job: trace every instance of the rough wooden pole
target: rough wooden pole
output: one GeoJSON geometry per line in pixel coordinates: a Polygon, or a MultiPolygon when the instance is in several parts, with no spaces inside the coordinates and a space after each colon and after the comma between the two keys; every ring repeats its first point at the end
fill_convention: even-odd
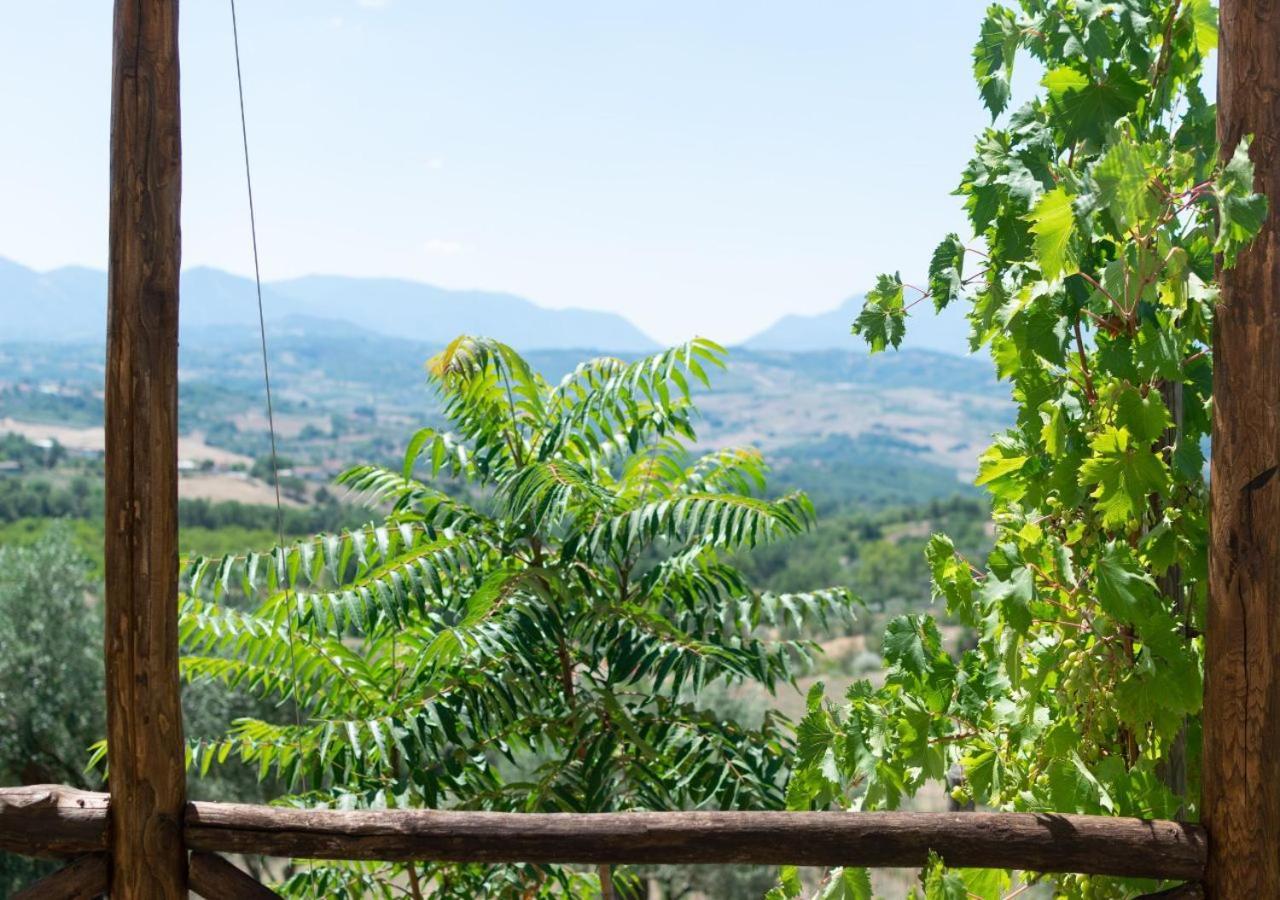
{"type": "Polygon", "coordinates": [[[115,0],[111,126],[108,333],[105,398],[106,430],[106,519],[105,523],[106,669],[113,900],[186,897],[186,860],[182,827],[186,799],[177,647],[177,360],[181,185],[177,0],[115,0]]]}
{"type": "Polygon", "coordinates": [[[1206,890],[1211,900],[1245,900],[1280,896],[1280,482],[1280,196],[1280,4],[1270,0],[1222,0],[1217,126],[1224,155],[1232,152],[1243,135],[1252,134],[1257,188],[1268,196],[1271,208],[1261,234],[1232,270],[1224,273],[1214,341],[1214,409],[1211,480],[1210,596],[1206,632],[1206,693],[1204,718],[1203,817],[1211,838],[1206,890]]]}

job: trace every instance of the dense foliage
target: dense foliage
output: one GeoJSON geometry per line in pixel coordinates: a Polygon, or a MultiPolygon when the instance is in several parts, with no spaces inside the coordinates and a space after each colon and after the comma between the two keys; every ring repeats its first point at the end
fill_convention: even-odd
{"type": "MultiPolygon", "coordinates": [[[[932,531],[945,531],[965,553],[976,554],[990,549],[988,503],[976,498],[955,497],[911,505],[874,509],[848,507],[820,519],[814,529],[801,540],[757,549],[736,561],[752,582],[780,591],[801,590],[812,584],[838,584],[851,590],[869,609],[884,610],[920,607],[930,594],[930,568],[924,554],[932,531]]],[[[862,616],[854,627],[865,626],[867,619],[862,616]]]]}
{"type": "MultiPolygon", "coordinates": [[[[104,729],[101,617],[97,605],[88,601],[90,582],[87,566],[74,549],[65,525],[35,547],[0,546],[0,784],[60,783],[87,788],[101,787],[90,774],[84,772],[85,753],[104,729]]],[[[8,897],[57,865],[0,853],[0,895],[8,897]]]]}
{"type": "MultiPolygon", "coordinates": [[[[194,742],[191,763],[201,774],[217,763],[246,763],[289,784],[295,804],[349,807],[419,807],[530,811],[780,807],[792,743],[776,713],[748,722],[706,706],[707,690],[753,682],[771,690],[807,661],[809,644],[772,636],[847,617],[851,598],[842,590],[776,595],[753,592],[729,556],[805,531],[812,516],[803,494],[764,498],[764,464],[756,451],[724,449],[694,458],[685,447],[694,437],[690,382],[707,382],[706,368],[721,363],[722,350],[703,340],[628,364],[607,357],[582,364],[557,384],[549,384],[507,345],[462,337],[431,361],[429,372],[453,431],[426,428],[414,435],[401,472],[365,465],[343,475],[345,485],[392,509],[381,525],[307,540],[263,555],[192,562],[181,616],[186,678],[219,681],[297,705],[291,721],[240,720],[222,740],[194,742]],[[445,476],[469,483],[475,503],[464,502],[434,486],[445,476]],[[260,600],[251,612],[225,601],[237,591],[260,600]]],[[[392,895],[405,882],[416,895],[429,883],[437,896],[533,896],[564,889],[591,890],[597,875],[544,866],[494,867],[314,864],[300,867],[283,888],[294,895],[392,895]]]]}
{"type": "Polygon", "coordinates": [[[359,508],[342,504],[331,492],[321,487],[310,504],[303,506],[285,506],[277,513],[275,507],[231,501],[216,502],[198,498],[185,498],[179,500],[179,524],[182,529],[200,528],[214,530],[233,528],[274,531],[279,525],[287,535],[302,535],[354,526],[367,519],[367,515],[359,508]]]}
{"type": "Polygon", "coordinates": [[[55,485],[46,480],[11,477],[0,477],[0,524],[26,518],[74,518],[79,519],[102,516],[103,500],[100,483],[85,476],[76,476],[65,486],[55,485]]]}
{"type": "MultiPolygon", "coordinates": [[[[928,548],[937,596],[978,634],[978,648],[958,655],[945,647],[931,616],[905,616],[889,624],[884,645],[889,669],[884,688],[856,684],[842,706],[824,704],[816,692],[800,729],[800,768],[788,791],[792,807],[892,808],[958,763],[965,775],[955,794],[995,808],[1164,817],[1197,815],[1207,497],[1203,449],[1208,435],[1215,264],[1229,266],[1263,221],[1266,200],[1255,194],[1246,144],[1218,155],[1213,108],[1200,89],[1203,62],[1216,43],[1216,12],[1207,0],[1026,0],[989,8],[974,55],[974,74],[995,123],[980,136],[959,188],[976,241],[947,236],[934,253],[927,286],[912,288],[895,275],[883,275],[854,326],[876,351],[899,344],[914,303],[968,304],[973,347],[987,346],[1018,407],[1017,421],[982,455],[979,480],[993,495],[996,547],[981,569],[939,534],[928,548]],[[1007,113],[1011,75],[1029,57],[1043,69],[1040,89],[1026,105],[1007,113]]],[[[930,896],[996,896],[1009,881],[999,873],[948,873],[935,865],[930,896]]],[[[1116,897],[1139,889],[1136,883],[1065,876],[1056,883],[1063,896],[1116,897]]],[[[829,890],[866,895],[865,872],[835,872],[829,890]]]]}

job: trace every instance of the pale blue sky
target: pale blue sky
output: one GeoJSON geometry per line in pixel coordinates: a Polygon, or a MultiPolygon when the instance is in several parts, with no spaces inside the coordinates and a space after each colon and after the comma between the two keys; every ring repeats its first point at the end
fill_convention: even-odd
{"type": "MultiPolygon", "coordinates": [[[[949,196],[984,116],[969,74],[969,55],[986,0],[856,0],[580,2],[438,2],[434,0],[238,0],[264,278],[314,273],[401,276],[448,286],[509,290],[542,304],[618,310],[661,341],[701,332],[729,342],[744,338],[784,314],[829,310],[887,268],[917,275],[939,236],[963,224],[957,200],[949,196]]],[[[0,147],[0,255],[42,269],[70,263],[104,267],[111,8],[108,0],[44,0],[8,6],[0,41],[7,133],[0,147]]],[[[185,170],[184,263],[251,272],[227,0],[187,0],[182,11],[185,170]]]]}

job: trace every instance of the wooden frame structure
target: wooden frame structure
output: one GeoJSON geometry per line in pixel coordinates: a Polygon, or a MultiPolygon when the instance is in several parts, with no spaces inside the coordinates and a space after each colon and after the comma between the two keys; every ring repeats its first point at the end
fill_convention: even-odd
{"type": "MultiPolygon", "coordinates": [[[[750,863],[827,865],[919,866],[932,849],[953,865],[1149,877],[1203,883],[1183,893],[1225,900],[1280,896],[1280,476],[1280,216],[1274,201],[1262,234],[1224,281],[1215,344],[1211,546],[1204,743],[1204,825],[1062,814],[796,813],[695,812],[558,815],[433,811],[345,812],[186,802],[177,641],[177,345],[181,164],[177,29],[179,0],[115,0],[112,95],[109,310],[106,398],[106,645],[108,729],[112,749],[109,795],[47,785],[0,789],[0,850],[72,859],[68,866],[19,895],[25,897],[180,898],[191,889],[208,899],[275,896],[216,854],[228,852],[338,859],[593,863],[750,863]]],[[[1280,4],[1267,0],[1222,0],[1219,133],[1224,148],[1251,132],[1260,190],[1280,199],[1280,4]]]]}

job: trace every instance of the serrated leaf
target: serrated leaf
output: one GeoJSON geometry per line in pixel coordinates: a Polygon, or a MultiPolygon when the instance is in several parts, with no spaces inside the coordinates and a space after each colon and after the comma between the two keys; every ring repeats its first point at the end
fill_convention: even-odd
{"type": "Polygon", "coordinates": [[[1076,67],[1077,63],[1056,67],[1047,72],[1042,82],[1048,92],[1050,105],[1067,144],[1086,139],[1100,145],[1110,124],[1134,111],[1144,97],[1144,85],[1134,79],[1125,65],[1115,61],[1098,78],[1076,67]]]}
{"type": "Polygon", "coordinates": [[[923,635],[917,617],[899,616],[891,621],[887,626],[884,639],[884,653],[886,662],[899,667],[905,671],[917,676],[924,676],[931,669],[931,655],[926,648],[923,635]]]}
{"type": "Polygon", "coordinates": [[[1126,429],[1110,427],[1104,429],[1090,442],[1091,455],[1080,465],[1079,482],[1082,487],[1093,487],[1092,495],[1096,500],[1105,526],[1135,528],[1140,524],[1147,507],[1147,497],[1152,493],[1161,491],[1167,482],[1168,473],[1165,463],[1147,444],[1134,440],[1126,429]]]}
{"type": "Polygon", "coordinates": [[[1032,621],[1030,605],[1035,595],[1034,581],[1030,570],[1024,566],[1016,569],[1006,578],[999,578],[993,573],[989,573],[982,590],[984,602],[998,606],[1004,618],[1016,632],[1024,633],[1030,628],[1032,621]]]}
{"type": "Polygon", "coordinates": [[[1096,580],[1099,604],[1113,619],[1125,623],[1135,623],[1143,620],[1149,615],[1148,611],[1154,602],[1156,585],[1142,569],[1126,544],[1114,541],[1107,545],[1097,563],[1096,580]]]}
{"type": "Polygon", "coordinates": [[[1181,22],[1190,25],[1196,51],[1202,58],[1217,48],[1219,35],[1218,22],[1218,12],[1210,0],[1185,0],[1184,9],[1180,18],[1181,22]]]}
{"type": "Polygon", "coordinates": [[[932,852],[922,876],[926,900],[969,900],[968,889],[961,875],[956,871],[948,870],[940,857],[932,852]]]}
{"type": "Polygon", "coordinates": [[[1228,257],[1228,262],[1232,262],[1236,254],[1251,242],[1263,226],[1268,210],[1267,198],[1254,191],[1254,167],[1249,155],[1250,140],[1247,136],[1239,142],[1214,186],[1220,214],[1219,232],[1215,249],[1228,257]]]}
{"type": "Polygon", "coordinates": [[[978,486],[986,486],[995,495],[1004,499],[1015,500],[1023,494],[1025,487],[1020,476],[1030,457],[996,444],[983,453],[979,461],[978,475],[974,482],[978,486]]]}
{"type": "Polygon", "coordinates": [[[976,585],[970,566],[957,555],[953,541],[944,535],[934,533],[926,547],[926,559],[929,564],[936,593],[945,597],[948,611],[972,627],[977,627],[977,618],[972,604],[976,585]]]}
{"type": "Polygon", "coordinates": [[[1070,241],[1075,228],[1075,221],[1071,195],[1061,186],[1044,194],[1027,218],[1035,236],[1034,245],[1038,264],[1045,279],[1054,280],[1076,270],[1070,249],[1070,241]]]}
{"type": "Polygon", "coordinates": [[[994,118],[1005,110],[1010,96],[1010,80],[1020,38],[1020,32],[1011,10],[998,5],[991,5],[981,26],[979,39],[973,51],[973,69],[984,104],[994,118]]]}
{"type": "Polygon", "coordinates": [[[938,245],[933,254],[929,269],[929,289],[935,309],[940,312],[951,302],[959,297],[963,284],[963,272],[965,248],[958,235],[954,234],[949,235],[938,245]]]}
{"type": "Polygon", "coordinates": [[[872,900],[872,889],[869,870],[865,868],[853,868],[845,867],[832,869],[820,892],[816,895],[819,900],[872,900]]]}
{"type": "Polygon", "coordinates": [[[1141,148],[1126,136],[1111,147],[1093,170],[1093,176],[1098,185],[1100,199],[1122,232],[1127,232],[1139,226],[1146,226],[1161,212],[1162,204],[1153,186],[1153,166],[1141,148]]]}
{"type": "Polygon", "coordinates": [[[900,344],[905,332],[904,286],[899,275],[881,275],[878,278],[876,287],[866,295],[863,308],[852,327],[853,333],[863,336],[869,345],[872,353],[880,352],[891,346],[896,349],[900,344]]]}
{"type": "Polygon", "coordinates": [[[981,900],[1001,900],[1011,885],[1011,878],[1008,871],[1001,869],[985,869],[967,868],[952,870],[957,873],[963,882],[968,894],[981,900]]]}
{"type": "Polygon", "coordinates": [[[1159,392],[1149,389],[1144,396],[1136,387],[1125,385],[1118,390],[1115,402],[1115,423],[1117,427],[1125,429],[1136,441],[1150,443],[1160,440],[1172,425],[1172,419],[1159,392]]]}

